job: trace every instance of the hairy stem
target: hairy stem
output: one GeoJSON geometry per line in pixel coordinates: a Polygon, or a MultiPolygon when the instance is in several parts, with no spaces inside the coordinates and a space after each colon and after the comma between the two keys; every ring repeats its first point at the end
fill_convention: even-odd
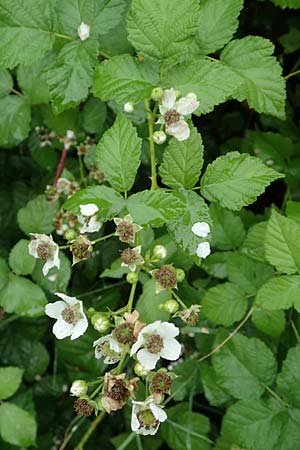
{"type": "Polygon", "coordinates": [[[151,190],[158,189],[157,180],[156,162],[155,153],[155,146],[153,138],[153,134],[154,130],[153,129],[154,121],[152,112],[150,108],[149,101],[145,99],[145,106],[147,113],[148,126],[149,136],[150,154],[151,166],[151,190]]]}
{"type": "Polygon", "coordinates": [[[64,167],[65,161],[67,156],[68,148],[65,146],[64,146],[59,163],[58,164],[55,177],[53,184],[53,186],[56,186],[57,182],[60,177],[64,167]]]}

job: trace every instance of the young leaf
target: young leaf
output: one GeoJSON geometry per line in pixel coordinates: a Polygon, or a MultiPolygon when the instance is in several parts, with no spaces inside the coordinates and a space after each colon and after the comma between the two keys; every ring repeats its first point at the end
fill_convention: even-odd
{"type": "Polygon", "coordinates": [[[163,156],[163,161],[160,167],[159,171],[162,178],[162,182],[166,185],[174,189],[182,188],[190,189],[197,183],[203,163],[203,155],[204,147],[203,147],[201,135],[197,133],[196,129],[192,127],[190,137],[188,140],[181,142],[174,138],[169,141],[169,144],[165,150],[163,156]]]}
{"type": "Polygon", "coordinates": [[[265,309],[273,310],[282,309],[288,309],[294,306],[300,313],[300,275],[289,275],[285,276],[282,276],[273,278],[261,287],[257,294],[256,300],[255,301],[257,305],[265,309]]]}
{"type": "Polygon", "coordinates": [[[255,36],[247,36],[247,37],[230,42],[221,54],[221,60],[233,69],[242,79],[242,84],[238,86],[233,97],[240,101],[247,100],[249,106],[258,112],[272,115],[281,119],[285,119],[285,102],[286,98],[285,85],[285,81],[282,75],[282,69],[279,63],[273,55],[274,50],[274,46],[269,40],[255,36]]]}
{"type": "Polygon", "coordinates": [[[201,53],[207,54],[212,53],[221,48],[229,41],[230,41],[238,26],[238,17],[243,5],[243,0],[205,0],[200,3],[200,19],[197,34],[197,40],[201,53]]]}
{"type": "Polygon", "coordinates": [[[129,191],[132,187],[134,183],[138,168],[142,160],[140,160],[142,140],[138,137],[136,129],[128,119],[123,114],[119,114],[116,119],[113,125],[102,137],[98,144],[96,152],[96,162],[97,166],[104,174],[106,179],[114,189],[123,192],[129,191]]]}
{"type": "Polygon", "coordinates": [[[268,222],[265,238],[265,251],[267,260],[273,265],[275,266],[278,271],[288,274],[292,274],[300,271],[300,245],[299,241],[300,231],[300,226],[296,222],[281,215],[274,210],[273,210],[269,221],[268,222]]]}
{"type": "Polygon", "coordinates": [[[156,71],[146,62],[142,63],[131,56],[126,54],[112,57],[111,59],[102,62],[95,70],[93,82],[93,91],[94,95],[104,101],[110,100],[114,100],[118,103],[122,104],[130,101],[134,103],[141,102],[150,97],[152,89],[159,83],[158,70],[156,71]]]}
{"type": "Polygon", "coordinates": [[[164,0],[163,2],[159,0],[133,0],[131,6],[127,19],[128,38],[138,52],[161,61],[175,62],[186,55],[193,47],[193,37],[197,29],[199,17],[199,10],[198,1],[194,0],[187,0],[183,2],[180,0],[164,0]]]}
{"type": "Polygon", "coordinates": [[[213,222],[212,235],[212,245],[217,248],[221,250],[229,250],[238,248],[242,243],[245,237],[245,229],[242,221],[240,217],[230,211],[220,207],[218,203],[211,203],[209,210],[213,222]]]}
{"type": "Polygon", "coordinates": [[[205,396],[211,405],[216,406],[222,405],[225,403],[229,402],[232,398],[229,393],[218,385],[215,371],[214,371],[213,367],[205,363],[202,362],[200,371],[201,381],[202,382],[205,396]]]}
{"type": "Polygon", "coordinates": [[[57,211],[58,206],[57,204],[53,205],[47,201],[45,195],[39,195],[39,196],[28,202],[26,206],[18,211],[18,222],[20,227],[23,232],[27,234],[32,233],[42,233],[49,234],[54,228],[54,218],[57,211]]]}
{"type": "Polygon", "coordinates": [[[224,207],[233,210],[239,210],[243,207],[253,203],[259,195],[263,193],[266,187],[273,181],[279,178],[283,177],[283,175],[267,167],[258,159],[247,154],[241,154],[237,152],[229,152],[226,155],[219,157],[207,167],[206,171],[201,180],[201,191],[204,197],[210,201],[218,201],[224,207]]]}
{"type": "Polygon", "coordinates": [[[34,417],[26,411],[11,403],[2,403],[0,406],[0,434],[3,441],[18,447],[23,447],[35,446],[37,427],[34,417]]]}
{"type": "Polygon", "coordinates": [[[21,239],[15,245],[12,249],[9,256],[9,262],[10,266],[15,273],[19,275],[27,275],[31,274],[35,266],[36,262],[35,258],[29,254],[28,248],[29,240],[21,239]]]}
{"type": "Polygon", "coordinates": [[[298,378],[300,367],[300,346],[298,345],[290,349],[286,358],[283,364],[281,372],[277,378],[277,387],[282,396],[290,403],[300,409],[300,386],[298,378]]]}
{"type": "Polygon", "coordinates": [[[256,308],[252,314],[251,319],[256,328],[269,336],[274,337],[279,337],[284,330],[285,326],[285,315],[283,311],[279,310],[272,310],[256,308]]]}
{"type": "Polygon", "coordinates": [[[0,68],[13,68],[19,64],[30,64],[42,57],[47,51],[51,50],[54,40],[54,28],[55,18],[53,8],[53,2],[50,0],[29,0],[21,3],[17,0],[1,0],[0,7],[0,40],[1,44],[0,53],[0,68]]]}
{"type": "Polygon", "coordinates": [[[0,98],[0,108],[2,112],[2,115],[0,123],[0,146],[6,148],[10,148],[15,146],[24,140],[28,136],[31,116],[30,105],[27,98],[23,97],[10,95],[0,98]]]}
{"type": "Polygon", "coordinates": [[[0,370],[0,400],[4,400],[12,396],[18,389],[20,385],[22,380],[23,370],[17,367],[2,367],[0,370]]]}

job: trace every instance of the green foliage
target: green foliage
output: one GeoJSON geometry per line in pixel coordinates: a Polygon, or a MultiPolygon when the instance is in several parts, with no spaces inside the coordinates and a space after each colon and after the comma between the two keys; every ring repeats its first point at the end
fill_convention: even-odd
{"type": "Polygon", "coordinates": [[[7,367],[3,368],[0,368],[0,400],[4,400],[12,396],[16,392],[20,385],[22,380],[23,370],[17,367],[7,367]]]}
{"type": "Polygon", "coordinates": [[[30,117],[30,106],[28,100],[23,97],[21,98],[16,96],[8,95],[0,98],[0,107],[2,111],[5,111],[5,115],[0,124],[0,143],[1,147],[8,148],[15,146],[24,140],[27,136],[29,131],[30,117]]]}
{"type": "Polygon", "coordinates": [[[31,274],[34,268],[36,263],[36,259],[29,254],[28,249],[28,245],[30,241],[23,239],[21,239],[13,248],[10,253],[9,258],[9,262],[10,266],[15,273],[19,275],[27,275],[31,274]]]}
{"type": "Polygon", "coordinates": [[[11,403],[2,403],[0,406],[0,434],[3,440],[4,441],[17,446],[22,447],[27,447],[31,445],[35,445],[36,435],[37,429],[35,420],[33,416],[26,411],[11,403]]]}
{"type": "Polygon", "coordinates": [[[20,227],[24,233],[28,234],[33,233],[45,233],[47,234],[54,230],[54,224],[53,222],[55,214],[57,211],[57,205],[52,205],[48,203],[44,195],[39,195],[39,196],[30,201],[25,207],[19,210],[18,215],[18,222],[20,227]]]}

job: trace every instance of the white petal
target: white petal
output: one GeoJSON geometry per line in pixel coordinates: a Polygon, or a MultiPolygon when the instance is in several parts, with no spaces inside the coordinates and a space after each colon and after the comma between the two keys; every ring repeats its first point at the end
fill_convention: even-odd
{"type": "Polygon", "coordinates": [[[183,120],[179,120],[178,122],[170,125],[166,126],[166,133],[170,135],[175,137],[178,141],[183,141],[188,139],[190,135],[190,130],[188,124],[183,120]]]}
{"type": "Polygon", "coordinates": [[[176,109],[179,113],[183,115],[187,115],[193,113],[199,106],[199,101],[195,100],[195,98],[189,97],[183,97],[177,102],[176,103],[176,109]]]}
{"type": "Polygon", "coordinates": [[[70,305],[73,306],[79,303],[83,303],[76,298],[77,297],[72,297],[68,296],[65,294],[57,292],[55,292],[55,295],[59,297],[65,302],[70,305]]]}
{"type": "Polygon", "coordinates": [[[84,314],[83,318],[78,321],[75,325],[72,332],[71,339],[72,340],[76,339],[82,335],[84,334],[88,327],[88,321],[85,315],[84,314]]]}
{"type": "Polygon", "coordinates": [[[93,203],[88,203],[90,204],[80,205],[80,211],[83,216],[88,216],[88,217],[92,216],[98,212],[99,210],[99,208],[93,203]]]}
{"type": "Polygon", "coordinates": [[[29,244],[28,246],[29,252],[29,254],[35,257],[35,258],[39,258],[37,252],[37,248],[40,243],[38,240],[39,239],[32,239],[29,244]]]}
{"type": "Polygon", "coordinates": [[[210,246],[209,242],[203,242],[198,245],[196,253],[197,253],[197,256],[203,259],[207,258],[207,256],[209,256],[211,252],[210,246]]]}
{"type": "Polygon", "coordinates": [[[151,353],[144,349],[142,349],[138,351],[137,356],[137,360],[142,363],[146,370],[150,370],[154,369],[157,363],[160,358],[160,354],[155,354],[151,353]]]}
{"type": "Polygon", "coordinates": [[[89,25],[88,25],[83,22],[81,22],[81,23],[77,29],[77,31],[81,41],[83,41],[87,39],[89,37],[90,33],[90,29],[89,25]]]}
{"type": "Polygon", "coordinates": [[[206,238],[210,232],[210,227],[208,223],[204,222],[196,222],[192,227],[192,232],[197,236],[206,238]]]}
{"type": "Polygon", "coordinates": [[[71,336],[73,329],[73,325],[66,322],[61,318],[59,318],[56,322],[53,327],[53,332],[57,339],[63,339],[66,337],[71,336]]]}
{"type": "Polygon", "coordinates": [[[112,337],[110,335],[108,340],[109,342],[110,349],[117,353],[121,353],[122,351],[122,349],[118,342],[112,337]]]}
{"type": "Polygon", "coordinates": [[[52,259],[48,259],[50,260],[47,260],[42,269],[43,275],[46,276],[51,268],[55,267],[54,260],[52,259]]]}
{"type": "Polygon", "coordinates": [[[65,302],[61,301],[57,301],[53,303],[48,303],[45,308],[45,314],[52,318],[58,319],[63,309],[67,306],[65,302]]]}
{"type": "Polygon", "coordinates": [[[131,349],[130,356],[134,355],[145,342],[145,339],[142,332],[140,332],[137,340],[133,345],[131,349]]]}
{"type": "Polygon", "coordinates": [[[164,410],[153,402],[151,402],[150,406],[150,410],[151,410],[154,416],[159,422],[164,422],[166,419],[167,421],[167,415],[164,410]]]}
{"type": "Polygon", "coordinates": [[[175,104],[176,100],[176,94],[173,88],[172,88],[164,91],[162,99],[162,105],[169,110],[173,108],[175,104]]]}
{"type": "Polygon", "coordinates": [[[135,407],[133,406],[132,410],[131,421],[131,427],[132,431],[137,432],[139,430],[140,424],[136,415],[135,411],[135,407]]]}
{"type": "Polygon", "coordinates": [[[164,346],[160,353],[161,357],[168,360],[174,361],[178,359],[181,353],[181,346],[179,342],[175,339],[174,338],[172,339],[165,339],[164,342],[164,346]]]}
{"type": "Polygon", "coordinates": [[[157,334],[158,334],[163,338],[173,338],[179,335],[179,328],[177,327],[172,323],[167,322],[163,322],[157,326],[157,334]]]}
{"type": "Polygon", "coordinates": [[[133,223],[133,219],[131,215],[129,214],[128,214],[124,216],[123,221],[130,223],[133,223]]]}

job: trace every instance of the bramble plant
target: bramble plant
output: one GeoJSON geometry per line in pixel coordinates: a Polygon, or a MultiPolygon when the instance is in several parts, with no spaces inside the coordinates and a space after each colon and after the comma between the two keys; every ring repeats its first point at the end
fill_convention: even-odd
{"type": "Polygon", "coordinates": [[[299,107],[298,62],[290,57],[299,50],[299,18],[288,14],[300,7],[300,0],[245,1],[241,0],[23,0],[0,0],[0,146],[4,149],[0,156],[3,172],[0,215],[1,242],[0,275],[0,448],[76,449],[269,450],[298,450],[300,439],[300,231],[299,148],[300,134],[293,108],[299,107]],[[275,54],[271,37],[283,49],[275,54]]]}

